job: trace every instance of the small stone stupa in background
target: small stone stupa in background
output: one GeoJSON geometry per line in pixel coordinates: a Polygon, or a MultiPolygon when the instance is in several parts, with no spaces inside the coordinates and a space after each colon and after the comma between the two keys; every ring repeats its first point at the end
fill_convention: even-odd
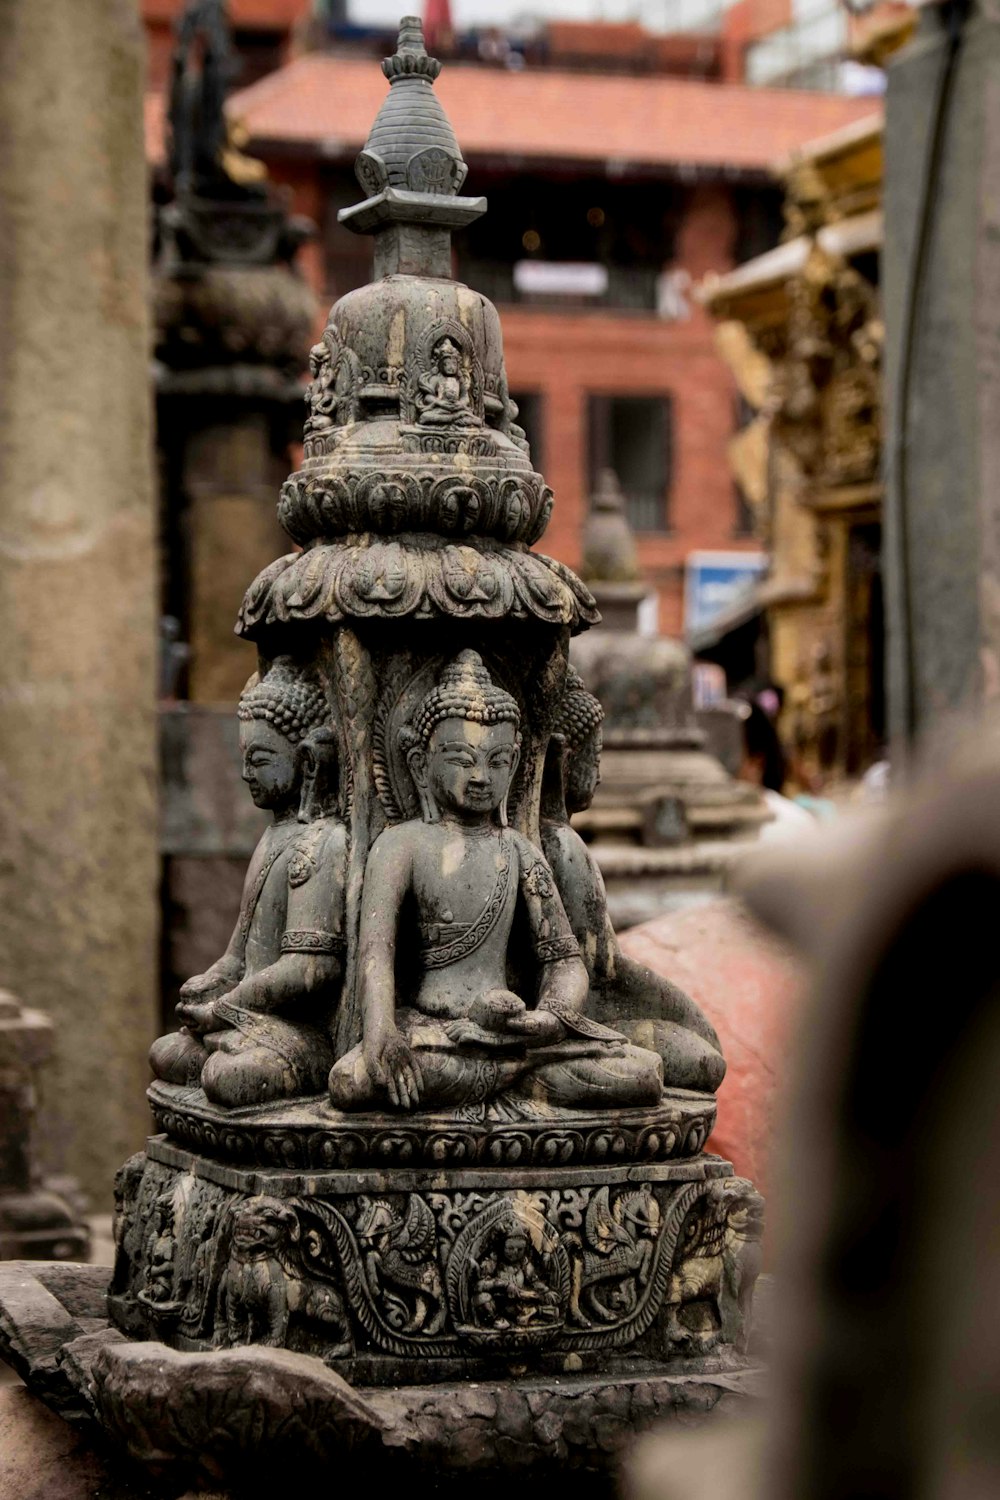
{"type": "Polygon", "coordinates": [[[73,1261],[88,1255],[91,1236],[78,1201],[74,1183],[45,1181],[39,1169],[36,1134],[40,1076],[54,1049],[54,1025],[44,1013],[23,1006],[11,992],[0,988],[0,1261],[21,1259],[73,1261]]]}
{"type": "Polygon", "coordinates": [[[571,570],[531,549],[546,527],[553,497],[532,463],[508,393],[498,313],[481,294],[452,280],[450,232],[485,211],[484,200],[461,195],[467,167],[432,87],[440,65],[425,52],[419,20],[406,18],[384,71],[391,86],[356,168],[366,199],[341,217],[374,240],[375,280],[337,302],[313,361],[303,467],[284,484],[278,513],[301,550],[279,558],[250,585],[237,628],[259,655],[238,707],[245,782],[272,820],[249,864],[238,921],[224,953],[181,991],[180,1028],[153,1044],[150,1100],[158,1132],[121,1170],[110,1314],[115,1329],[74,1341],[64,1367],[85,1384],[90,1414],[135,1452],[230,1473],[339,1461],[360,1445],[365,1478],[400,1453],[414,1471],[607,1464],[635,1425],[678,1409],[701,1412],[741,1385],[760,1234],[760,1195],[705,1147],[725,1066],[709,1023],[684,993],[615,953],[600,877],[565,813],[575,729],[600,721],[600,707],[568,668],[568,639],[599,619],[592,596],[571,570]]]}
{"type": "Polygon", "coordinates": [[[656,915],[670,897],[689,890],[718,890],[745,841],[753,839],[770,815],[756,787],[735,780],[707,747],[705,733],[697,724],[693,703],[690,653],[680,642],[667,637],[640,634],[637,610],[650,590],[641,575],[636,546],[616,474],[605,469],[584,527],[582,575],[600,608],[601,624],[575,640],[570,657],[586,688],[598,698],[604,713],[599,737],[590,749],[584,744],[575,747],[580,755],[600,755],[600,780],[589,800],[571,802],[574,826],[593,842],[593,853],[604,875],[613,921],[619,929],[656,915]]]}

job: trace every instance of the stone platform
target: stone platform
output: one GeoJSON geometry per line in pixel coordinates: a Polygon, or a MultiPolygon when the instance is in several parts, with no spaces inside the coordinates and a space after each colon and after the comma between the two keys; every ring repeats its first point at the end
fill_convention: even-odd
{"type": "Polygon", "coordinates": [[[189,1484],[258,1495],[261,1484],[286,1483],[290,1466],[300,1481],[328,1482],[334,1462],[339,1475],[404,1482],[410,1495],[474,1474],[479,1485],[530,1469],[534,1480],[571,1470],[581,1477],[614,1468],[636,1433],[655,1423],[678,1422],[689,1428],[717,1413],[739,1411],[764,1394],[763,1374],[756,1361],[728,1353],[695,1362],[676,1359],[669,1370],[648,1367],[626,1376],[591,1373],[539,1374],[388,1388],[352,1387],[315,1356],[262,1347],[182,1354],[155,1342],[133,1343],[107,1321],[105,1268],[54,1263],[0,1263],[0,1355],[18,1371],[30,1390],[70,1424],[89,1453],[138,1461],[136,1475],[148,1481],[152,1470],[171,1497],[189,1484]]]}
{"type": "Polygon", "coordinates": [[[686,1090],[665,1090],[657,1108],[595,1112],[539,1111],[534,1118],[520,1118],[489,1104],[445,1112],[345,1114],[332,1108],[325,1095],[246,1109],[221,1108],[208,1103],[202,1090],[156,1081],[147,1092],[156,1127],[176,1143],[220,1162],[246,1167],[324,1170],[364,1167],[483,1167],[665,1161],[695,1156],[702,1149],[716,1118],[715,1096],[686,1090]]]}
{"type": "Polygon", "coordinates": [[[158,1340],[180,1351],[203,1352],[255,1344],[315,1355],[354,1385],[429,1384],[459,1378],[595,1372],[627,1374],[666,1368],[678,1360],[725,1358],[742,1352],[758,1260],[762,1199],[724,1160],[708,1154],[674,1155],[686,1144],[700,1147],[715,1102],[709,1096],[672,1094],[654,1111],[505,1124],[429,1116],[391,1121],[339,1116],[309,1101],[238,1122],[187,1091],[157,1085],[151,1092],[157,1113],[173,1134],[157,1136],[120,1173],[116,1264],[109,1305],[112,1320],[128,1337],[158,1340]],[[200,1154],[181,1144],[200,1130],[211,1131],[200,1154]],[[322,1168],[320,1161],[342,1162],[349,1145],[355,1163],[322,1168]]]}

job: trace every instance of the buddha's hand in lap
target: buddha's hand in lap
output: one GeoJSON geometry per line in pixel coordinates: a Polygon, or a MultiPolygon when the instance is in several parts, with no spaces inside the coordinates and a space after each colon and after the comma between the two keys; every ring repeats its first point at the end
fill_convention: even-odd
{"type": "Polygon", "coordinates": [[[528,1047],[546,1046],[562,1041],[568,1033],[562,1021],[551,1010],[537,1010],[525,1011],[523,1016],[512,1018],[508,1024],[510,1031],[522,1039],[528,1047]]]}
{"type": "Polygon", "coordinates": [[[180,999],[182,1004],[188,1002],[206,1002],[220,997],[233,987],[236,980],[210,968],[205,973],[191,977],[180,988],[180,999]]]}
{"type": "Polygon", "coordinates": [[[449,1023],[448,1034],[452,1040],[495,1048],[514,1045],[534,1047],[555,1043],[565,1036],[565,1029],[557,1017],[548,1011],[529,1010],[519,997],[506,990],[494,990],[477,999],[470,1008],[469,1018],[449,1023]]]}
{"type": "Polygon", "coordinates": [[[374,1082],[386,1089],[393,1104],[404,1109],[412,1109],[417,1106],[423,1082],[417,1058],[398,1031],[393,1028],[381,1034],[365,1052],[365,1060],[374,1082]]]}
{"type": "Polygon", "coordinates": [[[444,1030],[449,1040],[457,1046],[475,1046],[491,1050],[510,1050],[512,1046],[523,1046],[523,1040],[508,1031],[489,1028],[481,1025],[469,1017],[461,1017],[445,1023],[444,1030]]]}
{"type": "Polygon", "coordinates": [[[200,1036],[210,1031],[218,1024],[214,1004],[210,1002],[197,1002],[193,1000],[183,999],[176,1007],[176,1013],[186,1027],[193,1033],[200,1036]]]}

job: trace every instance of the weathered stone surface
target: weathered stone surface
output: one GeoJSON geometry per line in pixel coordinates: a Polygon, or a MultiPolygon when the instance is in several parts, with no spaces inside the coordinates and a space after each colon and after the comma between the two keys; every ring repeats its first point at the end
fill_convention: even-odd
{"type": "MultiPolygon", "coordinates": [[[[695,1427],[717,1412],[745,1409],[764,1394],[762,1372],[749,1361],[702,1362],[702,1369],[632,1375],[554,1373],[529,1377],[496,1373],[471,1383],[465,1374],[435,1384],[353,1389],[325,1364],[312,1356],[259,1346],[206,1353],[182,1353],[156,1343],[132,1344],[104,1322],[55,1351],[55,1362],[77,1382],[78,1405],[69,1411],[76,1427],[47,1420],[24,1391],[0,1416],[0,1432],[15,1432],[11,1445],[0,1445],[0,1463],[17,1475],[22,1429],[37,1447],[38,1478],[49,1477],[47,1450],[52,1441],[64,1471],[66,1500],[96,1494],[103,1500],[130,1500],[146,1491],[130,1468],[117,1469],[117,1458],[129,1456],[157,1480],[154,1493],[173,1497],[190,1485],[240,1495],[259,1494],[292,1465],[301,1482],[364,1474],[367,1483],[479,1475],[531,1468],[536,1476],[572,1469],[581,1476],[613,1470],[636,1433],[656,1423],[695,1427]],[[93,1489],[72,1488],[80,1475],[93,1489]]],[[[30,1390],[55,1405],[46,1361],[23,1366],[30,1390]]],[[[26,1486],[11,1495],[61,1495],[64,1491],[26,1486]]],[[[8,1291],[0,1285],[0,1310],[7,1307],[8,1291]]]]}
{"type": "MultiPolygon", "coordinates": [[[[449,1381],[464,1373],[488,1376],[498,1361],[512,1370],[546,1372],[667,1369],[699,1357],[731,1365],[747,1348],[752,1293],[759,1267],[760,1197],[715,1156],[627,1166],[484,1166],[478,1169],[355,1166],[352,1171],[241,1169],[194,1156],[159,1138],[121,1174],[117,1256],[109,1306],[116,1325],[132,1335],[151,1335],[183,1351],[260,1344],[320,1355],[355,1384],[449,1381]]],[[[522,1402],[504,1399],[492,1414],[507,1437],[515,1438],[526,1417],[522,1402]]]]}
{"type": "Polygon", "coordinates": [[[896,752],[905,755],[910,738],[936,728],[945,713],[971,713],[984,701],[995,701],[1000,683],[1000,556],[995,477],[1000,467],[1000,426],[996,419],[999,397],[997,365],[982,352],[995,347],[1000,333],[1000,241],[996,188],[1000,167],[1000,110],[995,87],[1000,58],[1000,15],[991,0],[962,7],[937,5],[922,9],[917,37],[889,65],[886,117],[885,242],[882,265],[886,335],[886,563],[890,727],[896,752]]]}
{"type": "Polygon", "coordinates": [[[278,1349],[227,1350],[205,1355],[182,1354],[156,1343],[105,1345],[92,1368],[93,1399],[103,1429],[135,1459],[157,1470],[177,1465],[204,1479],[264,1482],[292,1466],[306,1475],[357,1455],[357,1450],[379,1438],[384,1424],[376,1408],[319,1360],[278,1349]]]}

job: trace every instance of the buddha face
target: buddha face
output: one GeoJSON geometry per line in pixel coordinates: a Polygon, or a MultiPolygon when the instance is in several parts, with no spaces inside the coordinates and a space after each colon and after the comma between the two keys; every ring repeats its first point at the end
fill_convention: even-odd
{"type": "Polygon", "coordinates": [[[456,345],[449,340],[445,340],[436,346],[435,353],[440,374],[450,377],[456,377],[460,374],[461,368],[460,354],[456,345]]]}
{"type": "Polygon", "coordinates": [[[242,759],[242,778],[246,783],[255,805],[263,809],[278,811],[291,805],[298,798],[300,777],[300,757],[298,749],[267,720],[253,718],[239,723],[239,734],[242,759]]]}
{"type": "Polygon", "coordinates": [[[415,752],[417,760],[414,770],[424,775],[428,792],[439,810],[465,821],[484,821],[500,807],[508,791],[519,757],[519,741],[514,724],[509,722],[485,725],[458,718],[449,718],[435,726],[425,750],[415,752]]]}
{"type": "Polygon", "coordinates": [[[525,1261],[527,1254],[527,1240],[523,1235],[514,1232],[507,1235],[504,1240],[503,1253],[505,1261],[511,1265],[518,1265],[525,1261]]]}
{"type": "Polygon", "coordinates": [[[566,804],[568,812],[572,813],[584,811],[590,807],[600,781],[600,758],[602,743],[601,731],[599,726],[586,741],[568,753],[566,758],[565,781],[566,804]]]}

